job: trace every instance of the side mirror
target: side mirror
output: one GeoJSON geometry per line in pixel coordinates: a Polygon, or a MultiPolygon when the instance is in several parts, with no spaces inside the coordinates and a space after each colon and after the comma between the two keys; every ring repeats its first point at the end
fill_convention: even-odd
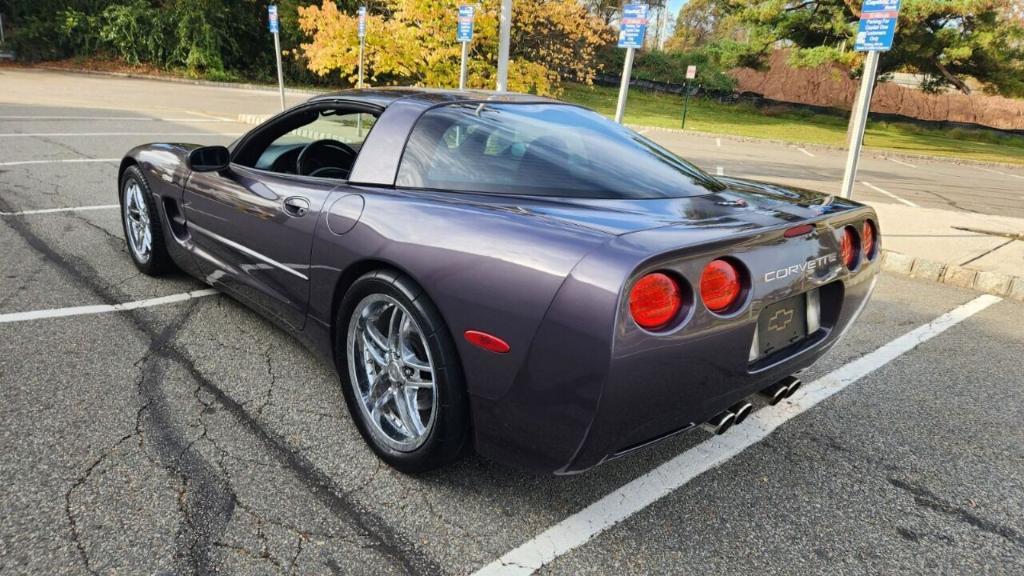
{"type": "Polygon", "coordinates": [[[227,169],[230,163],[230,154],[227,148],[223,146],[207,146],[193,149],[188,156],[188,167],[192,170],[198,172],[206,172],[219,171],[227,169]]]}

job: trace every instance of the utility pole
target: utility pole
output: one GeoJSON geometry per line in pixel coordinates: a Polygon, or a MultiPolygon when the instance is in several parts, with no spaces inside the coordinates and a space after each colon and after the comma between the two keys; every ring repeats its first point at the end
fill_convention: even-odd
{"type": "Polygon", "coordinates": [[[499,28],[499,46],[497,68],[496,91],[500,92],[507,91],[508,64],[512,11],[512,0],[501,0],[501,4],[499,28]]]}

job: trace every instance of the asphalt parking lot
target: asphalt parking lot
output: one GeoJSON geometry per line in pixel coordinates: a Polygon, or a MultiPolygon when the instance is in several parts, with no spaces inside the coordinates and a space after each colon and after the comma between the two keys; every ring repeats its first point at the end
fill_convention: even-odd
{"type": "MultiPolygon", "coordinates": [[[[893,275],[881,275],[874,297],[843,343],[804,376],[806,388],[778,406],[762,408],[744,424],[720,438],[696,431],[581,475],[565,477],[534,475],[472,456],[447,469],[419,476],[405,476],[379,464],[351,424],[335,375],[290,337],[231,299],[181,275],[157,279],[138,274],[127,255],[116,205],[116,160],[135,144],[168,140],[226,144],[247,128],[234,121],[239,113],[269,114],[277,107],[277,94],[144,81],[0,69],[0,394],[0,574],[527,574],[912,574],[1024,574],[1024,304],[893,275]],[[127,310],[76,307],[130,303],[192,293],[175,301],[127,310]]],[[[897,198],[863,187],[864,198],[1010,215],[1024,215],[1024,171],[1007,167],[982,178],[973,167],[931,160],[909,167],[874,156],[865,161],[865,179],[897,198]],[[942,197],[928,190],[943,181],[942,197]]],[[[762,144],[665,134],[657,137],[709,169],[826,189],[832,185],[833,152],[762,144]]]]}

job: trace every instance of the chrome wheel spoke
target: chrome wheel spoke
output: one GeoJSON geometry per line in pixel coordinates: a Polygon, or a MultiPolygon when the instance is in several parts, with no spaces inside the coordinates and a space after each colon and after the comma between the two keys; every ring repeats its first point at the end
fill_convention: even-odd
{"type": "Polygon", "coordinates": [[[388,340],[377,328],[374,322],[367,320],[366,319],[364,327],[366,333],[378,349],[383,353],[388,349],[388,340]]]}
{"type": "Polygon", "coordinates": [[[397,408],[397,412],[403,427],[410,437],[416,437],[424,434],[424,427],[419,417],[418,410],[415,405],[415,397],[403,390],[398,392],[395,396],[395,403],[397,408]]]}
{"type": "Polygon", "coordinates": [[[403,321],[404,312],[398,305],[394,305],[393,310],[389,324],[388,335],[388,347],[391,352],[395,353],[399,352],[401,324],[403,321]]]}
{"type": "Polygon", "coordinates": [[[410,377],[405,380],[404,385],[408,389],[433,389],[434,385],[432,381],[419,379],[418,377],[410,377]]]}
{"type": "Polygon", "coordinates": [[[362,342],[366,357],[382,368],[387,366],[387,361],[385,355],[385,350],[378,347],[373,338],[368,336],[369,330],[366,330],[362,337],[362,342]]]}
{"type": "Polygon", "coordinates": [[[383,393],[376,398],[372,400],[370,410],[371,419],[372,419],[374,423],[379,425],[382,414],[382,409],[393,397],[388,390],[383,393]]]}
{"type": "Polygon", "coordinates": [[[412,368],[417,371],[430,371],[431,369],[428,361],[423,361],[415,357],[415,355],[409,354],[402,355],[402,361],[405,366],[412,368]]]}

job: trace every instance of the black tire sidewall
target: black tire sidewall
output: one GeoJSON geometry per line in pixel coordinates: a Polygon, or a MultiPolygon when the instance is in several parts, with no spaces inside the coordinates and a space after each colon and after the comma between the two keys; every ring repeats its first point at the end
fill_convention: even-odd
{"type": "Polygon", "coordinates": [[[393,467],[407,473],[421,472],[442,466],[458,458],[464,451],[468,443],[469,431],[468,405],[464,380],[458,355],[446,324],[437,309],[422,290],[407,276],[391,270],[380,270],[366,274],[354,282],[341,301],[336,320],[335,357],[343,391],[349,410],[362,437],[379,457],[393,467]],[[418,449],[408,452],[401,452],[378,442],[369,429],[373,425],[365,420],[350,379],[347,354],[348,328],[352,313],[358,303],[367,296],[380,293],[394,298],[411,313],[424,332],[434,365],[435,389],[438,399],[434,425],[424,443],[418,449]]]}

